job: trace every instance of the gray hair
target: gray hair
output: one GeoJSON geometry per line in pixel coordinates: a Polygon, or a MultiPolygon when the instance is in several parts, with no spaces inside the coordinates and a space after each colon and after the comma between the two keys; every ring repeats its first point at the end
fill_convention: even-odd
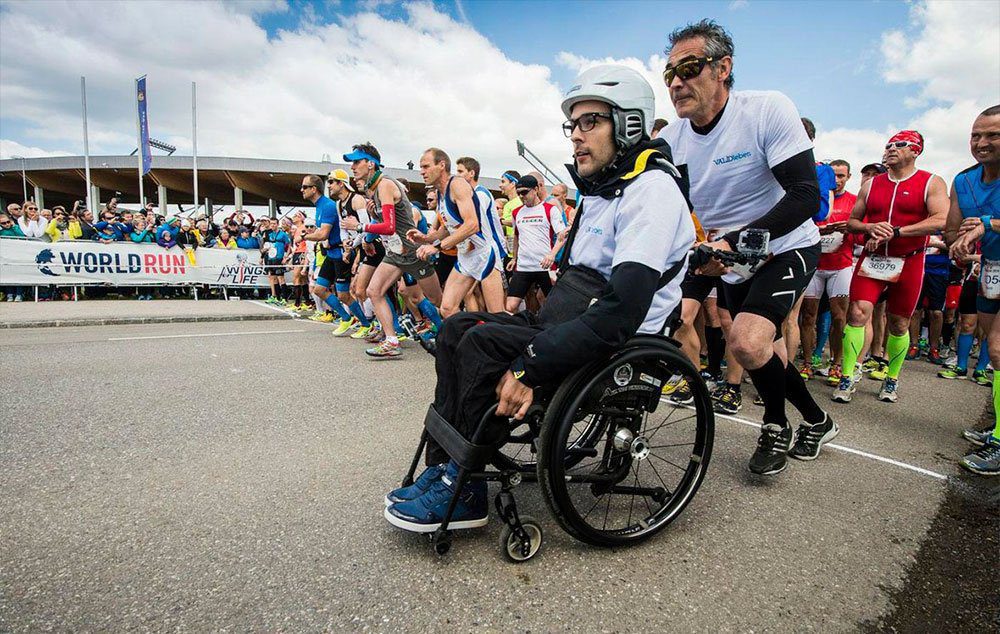
{"type": "MultiPolygon", "coordinates": [[[[690,23],[671,32],[669,36],[669,46],[664,53],[669,54],[671,49],[679,42],[699,37],[703,38],[705,43],[704,47],[705,55],[714,59],[711,65],[715,66],[724,56],[733,56],[735,47],[731,35],[720,25],[713,20],[704,19],[695,23],[690,23]]],[[[732,71],[724,83],[727,88],[732,88],[734,81],[734,75],[732,71]]]]}

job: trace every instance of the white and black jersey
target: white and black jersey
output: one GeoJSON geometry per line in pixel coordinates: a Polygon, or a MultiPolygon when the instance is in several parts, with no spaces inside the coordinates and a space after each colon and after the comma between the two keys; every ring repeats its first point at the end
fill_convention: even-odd
{"type": "MultiPolygon", "coordinates": [[[[675,165],[686,165],[690,183],[690,198],[695,212],[705,229],[741,228],[764,216],[784,197],[785,190],[772,172],[772,168],[812,148],[812,144],[805,132],[795,105],[783,93],[772,91],[733,91],[719,120],[706,134],[698,134],[686,118],[666,126],[658,135],[670,145],[675,165]]],[[[817,244],[819,240],[818,229],[809,218],[783,235],[771,237],[770,250],[776,254],[817,244]]],[[[723,278],[727,283],[738,283],[743,279],[731,272],[723,278]]]]}
{"type": "MultiPolygon", "coordinates": [[[[611,277],[612,269],[623,263],[637,263],[662,273],[685,257],[695,239],[695,229],[684,197],[673,178],[664,171],[652,170],[641,174],[618,197],[610,199],[598,196],[583,196],[580,223],[569,254],[569,266],[580,265],[596,270],[607,279],[611,277]]],[[[657,291],[638,333],[660,333],[667,318],[681,300],[680,284],[684,276],[683,269],[664,286],[657,291]]]]}

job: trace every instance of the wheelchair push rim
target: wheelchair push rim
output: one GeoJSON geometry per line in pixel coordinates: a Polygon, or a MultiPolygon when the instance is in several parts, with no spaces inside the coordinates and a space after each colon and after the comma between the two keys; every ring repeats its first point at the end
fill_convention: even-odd
{"type": "Polygon", "coordinates": [[[582,370],[563,400],[553,403],[545,419],[538,472],[545,498],[559,524],[577,539],[597,546],[613,546],[639,542],[662,530],[677,517],[694,496],[703,479],[711,454],[714,429],[714,419],[707,388],[695,369],[676,347],[660,339],[656,345],[628,347],[608,361],[582,370]],[[686,378],[694,396],[694,403],[687,407],[674,407],[660,400],[660,389],[669,379],[686,378]],[[635,400],[627,393],[635,389],[635,400]]]}

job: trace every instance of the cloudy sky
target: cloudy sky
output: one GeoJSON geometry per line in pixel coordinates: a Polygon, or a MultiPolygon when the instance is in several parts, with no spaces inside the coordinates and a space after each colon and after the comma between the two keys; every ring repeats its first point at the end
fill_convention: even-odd
{"type": "Polygon", "coordinates": [[[525,165],[515,152],[518,138],[553,167],[568,161],[568,145],[559,128],[561,94],[579,70],[598,62],[615,61],[643,70],[657,92],[659,116],[676,119],[660,77],[667,35],[676,25],[711,16],[732,31],[736,43],[735,88],[783,90],[817,126],[816,156],[821,159],[845,158],[856,166],[879,159],[887,136],[902,127],[919,129],[928,140],[921,166],[950,178],[972,162],[966,141],[972,120],[983,108],[1000,102],[1000,3],[991,1],[841,2],[763,2],[756,0],[716,2],[396,2],[380,0],[98,2],[4,1],[0,6],[0,157],[82,154],[79,77],[87,76],[91,154],[126,154],[135,148],[134,77],[147,74],[151,135],[191,152],[190,81],[199,83],[199,154],[319,160],[326,153],[336,158],[358,140],[373,140],[388,164],[400,166],[431,145],[480,158],[487,176],[525,165]]]}

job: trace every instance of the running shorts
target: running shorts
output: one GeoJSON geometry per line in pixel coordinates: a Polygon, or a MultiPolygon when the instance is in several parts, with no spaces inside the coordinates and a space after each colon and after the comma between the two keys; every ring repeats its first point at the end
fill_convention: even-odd
{"type": "Polygon", "coordinates": [[[858,271],[868,256],[867,252],[859,258],[851,284],[850,293],[851,302],[866,301],[876,305],[884,291],[887,295],[887,310],[889,314],[908,318],[912,316],[919,299],[924,276],[924,252],[920,251],[906,258],[899,278],[894,282],[878,280],[860,275],[858,271]]]}
{"type": "Polygon", "coordinates": [[[959,283],[951,283],[946,290],[946,297],[945,306],[946,310],[953,310],[958,308],[960,300],[960,296],[962,291],[962,285],[959,283]]]}
{"type": "Polygon", "coordinates": [[[781,338],[781,325],[806,289],[816,269],[820,254],[820,248],[818,244],[789,251],[775,255],[758,269],[751,278],[741,283],[731,284],[723,281],[723,289],[728,308],[733,317],[743,312],[759,315],[771,321],[776,329],[775,339],[781,338]]]}
{"type": "Polygon", "coordinates": [[[805,297],[812,299],[820,299],[824,292],[831,298],[849,296],[853,267],[848,267],[838,270],[817,270],[805,292],[805,297]]]}
{"type": "Polygon", "coordinates": [[[546,297],[553,286],[548,271],[528,272],[524,272],[516,271],[512,273],[508,290],[508,296],[524,299],[532,286],[536,284],[546,297]]]}
{"type": "Polygon", "coordinates": [[[727,305],[724,293],[719,292],[722,288],[723,284],[721,276],[714,276],[700,275],[696,274],[689,268],[681,284],[682,299],[691,299],[700,304],[710,297],[715,296],[717,300],[717,305],[719,308],[726,309],[727,305]]]}
{"type": "Polygon", "coordinates": [[[496,252],[493,248],[482,248],[476,250],[471,253],[460,253],[457,258],[454,268],[456,272],[480,282],[487,278],[493,271],[496,266],[498,258],[496,252]]]}
{"type": "Polygon", "coordinates": [[[370,255],[364,251],[363,246],[362,249],[361,264],[376,267],[381,263],[385,255],[385,250],[380,240],[376,240],[370,244],[375,248],[375,253],[370,255]]]}
{"type": "Polygon", "coordinates": [[[918,306],[925,309],[933,311],[943,311],[945,307],[948,284],[948,274],[929,274],[925,273],[923,284],[918,302],[918,306]]]}
{"type": "Polygon", "coordinates": [[[394,266],[402,271],[411,275],[417,280],[422,280],[435,274],[435,269],[432,263],[417,258],[414,253],[404,254],[398,254],[389,250],[383,259],[384,263],[394,266]]]}
{"type": "Polygon", "coordinates": [[[448,277],[454,268],[457,260],[456,256],[439,253],[435,262],[435,270],[438,276],[440,284],[443,288],[448,277]]]}
{"type": "Polygon", "coordinates": [[[963,283],[959,297],[958,306],[958,313],[966,315],[977,314],[978,279],[974,278],[970,278],[963,283]]]}

